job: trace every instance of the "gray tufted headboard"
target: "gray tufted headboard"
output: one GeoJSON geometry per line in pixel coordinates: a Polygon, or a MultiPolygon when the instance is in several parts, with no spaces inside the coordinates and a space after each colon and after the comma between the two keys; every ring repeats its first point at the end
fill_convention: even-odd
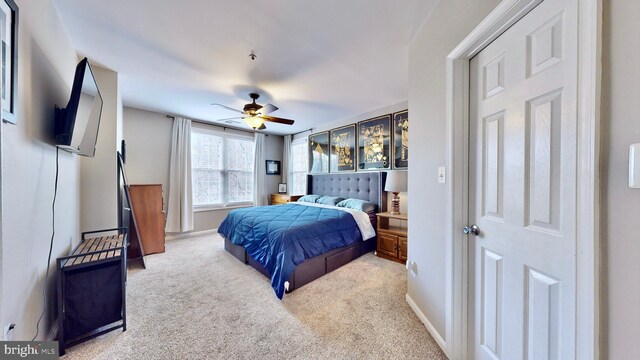
{"type": "Polygon", "coordinates": [[[387,194],[384,189],[387,172],[360,172],[358,173],[309,174],[307,180],[307,194],[334,196],[338,197],[362,199],[378,205],[378,211],[383,212],[387,210],[387,194]]]}

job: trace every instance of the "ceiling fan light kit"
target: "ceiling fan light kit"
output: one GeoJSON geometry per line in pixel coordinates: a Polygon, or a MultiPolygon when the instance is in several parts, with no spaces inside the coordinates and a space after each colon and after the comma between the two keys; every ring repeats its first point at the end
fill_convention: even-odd
{"type": "Polygon", "coordinates": [[[264,122],[262,118],[253,116],[252,116],[244,119],[247,124],[254,129],[256,129],[256,130],[263,126],[264,122]]]}

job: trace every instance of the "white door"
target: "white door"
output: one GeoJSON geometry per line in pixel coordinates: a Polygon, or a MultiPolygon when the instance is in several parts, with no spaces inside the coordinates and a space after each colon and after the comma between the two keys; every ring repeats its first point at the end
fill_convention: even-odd
{"type": "Polygon", "coordinates": [[[470,236],[468,344],[471,359],[575,359],[576,278],[576,184],[577,0],[545,0],[472,59],[470,65],[470,180],[469,219],[479,227],[479,236],[470,236]]]}

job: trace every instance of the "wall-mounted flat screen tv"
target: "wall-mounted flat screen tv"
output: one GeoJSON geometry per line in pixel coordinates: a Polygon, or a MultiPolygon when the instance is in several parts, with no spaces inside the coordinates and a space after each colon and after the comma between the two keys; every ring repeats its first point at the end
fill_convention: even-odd
{"type": "Polygon", "coordinates": [[[70,98],[66,108],[62,109],[56,108],[55,121],[55,130],[56,146],[64,150],[84,156],[93,157],[95,153],[99,127],[102,111],[103,101],[98,86],[87,58],[85,58],[77,65],[70,98]]]}

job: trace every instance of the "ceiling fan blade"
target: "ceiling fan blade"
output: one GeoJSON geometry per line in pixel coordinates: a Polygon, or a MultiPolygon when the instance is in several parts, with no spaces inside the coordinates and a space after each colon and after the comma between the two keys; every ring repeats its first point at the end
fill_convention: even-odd
{"type": "Polygon", "coordinates": [[[265,121],[269,121],[271,122],[283,124],[290,125],[294,124],[294,120],[286,119],[277,117],[269,116],[261,116],[265,121]]]}
{"type": "Polygon", "coordinates": [[[213,120],[213,121],[217,122],[229,120],[243,119],[247,116],[240,116],[236,117],[226,118],[221,119],[217,119],[213,120]]]}
{"type": "Polygon", "coordinates": [[[240,110],[235,109],[222,104],[216,103],[212,103],[211,105],[215,106],[219,106],[229,110],[243,114],[244,114],[244,112],[240,110]]]}
{"type": "Polygon", "coordinates": [[[264,105],[259,111],[261,114],[265,115],[273,112],[278,110],[279,108],[276,106],[269,103],[269,104],[264,105]]]}
{"type": "Polygon", "coordinates": [[[264,123],[256,130],[262,130],[266,129],[266,125],[265,127],[264,123]]]}

